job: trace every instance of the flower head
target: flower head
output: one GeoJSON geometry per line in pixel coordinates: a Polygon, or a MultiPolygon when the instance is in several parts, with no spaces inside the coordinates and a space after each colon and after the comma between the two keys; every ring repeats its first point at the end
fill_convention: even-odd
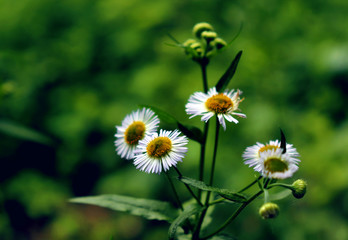
{"type": "Polygon", "coordinates": [[[157,129],[160,121],[153,111],[147,108],[143,108],[133,112],[125,117],[123,121],[121,126],[116,126],[117,131],[115,135],[116,139],[114,143],[115,143],[117,153],[123,158],[128,159],[134,159],[134,151],[137,146],[139,141],[143,139],[145,136],[153,134],[157,129]]]}
{"type": "Polygon", "coordinates": [[[186,144],[188,143],[188,139],[184,136],[179,136],[181,132],[177,130],[171,131],[166,131],[161,129],[159,134],[155,133],[151,136],[147,136],[142,140],[139,141],[139,144],[135,153],[135,157],[134,164],[136,168],[148,173],[161,173],[163,169],[165,172],[172,166],[176,166],[177,162],[181,162],[184,157],[187,150],[186,144]]]}
{"type": "Polygon", "coordinates": [[[271,141],[267,144],[262,144],[257,142],[256,145],[251,146],[247,148],[243,155],[244,160],[246,165],[249,165],[249,167],[254,167],[254,170],[261,173],[265,177],[278,179],[282,179],[290,177],[299,169],[297,165],[300,161],[298,158],[299,154],[292,144],[286,144],[286,153],[280,146],[280,141],[276,140],[275,141],[271,141]]]}
{"type": "Polygon", "coordinates": [[[259,212],[260,216],[264,219],[269,219],[277,217],[279,214],[279,210],[280,212],[279,206],[277,204],[270,202],[266,202],[268,203],[263,204],[259,210],[259,212]]]}
{"type": "Polygon", "coordinates": [[[239,104],[243,99],[240,99],[241,90],[234,90],[226,91],[223,93],[217,93],[215,86],[206,93],[201,92],[197,92],[191,95],[186,106],[186,113],[190,115],[190,119],[201,114],[201,120],[206,122],[215,115],[217,115],[219,122],[223,127],[226,131],[226,126],[225,119],[230,122],[238,123],[238,120],[233,116],[243,117],[245,119],[246,115],[241,113],[235,112],[238,110],[239,104]]]}

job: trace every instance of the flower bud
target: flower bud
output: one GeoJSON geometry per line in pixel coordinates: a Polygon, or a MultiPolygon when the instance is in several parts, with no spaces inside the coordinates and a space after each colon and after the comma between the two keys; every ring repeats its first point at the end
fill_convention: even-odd
{"type": "Polygon", "coordinates": [[[218,50],[219,50],[224,47],[228,45],[227,44],[224,40],[220,38],[216,38],[212,43],[216,48],[218,50]]]}
{"type": "Polygon", "coordinates": [[[294,197],[299,199],[303,197],[304,197],[304,196],[306,192],[307,184],[304,180],[300,179],[296,180],[292,185],[293,189],[292,188],[292,193],[294,197]]]}
{"type": "Polygon", "coordinates": [[[187,40],[183,43],[184,48],[185,47],[189,47],[193,44],[197,42],[197,41],[193,39],[189,39],[187,40]]]}
{"type": "Polygon", "coordinates": [[[274,203],[269,202],[264,204],[263,204],[259,210],[259,212],[260,216],[264,219],[269,219],[277,217],[279,213],[279,207],[278,205],[274,203]]]}
{"type": "Polygon", "coordinates": [[[193,32],[194,36],[198,37],[196,38],[201,38],[202,36],[201,37],[202,32],[207,31],[213,31],[213,27],[208,23],[204,22],[200,23],[197,23],[193,28],[193,32]]]}
{"type": "Polygon", "coordinates": [[[216,32],[210,31],[204,31],[201,33],[201,37],[205,39],[208,43],[215,39],[217,36],[216,32]]]}

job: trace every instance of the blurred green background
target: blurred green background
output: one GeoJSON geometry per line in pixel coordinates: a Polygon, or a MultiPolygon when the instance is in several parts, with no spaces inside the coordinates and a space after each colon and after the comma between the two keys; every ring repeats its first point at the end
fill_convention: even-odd
{"type": "MultiPolygon", "coordinates": [[[[209,86],[213,86],[239,50],[244,50],[236,75],[228,87],[242,89],[245,100],[240,107],[247,117],[237,125],[231,123],[221,135],[215,184],[221,187],[238,190],[253,180],[254,172],[242,163],[241,155],[247,146],[278,138],[280,126],[286,134],[288,142],[294,144],[301,155],[300,169],[289,183],[298,178],[308,180],[308,193],[301,201],[290,197],[277,202],[281,208],[280,217],[271,221],[264,221],[257,215],[263,199],[255,201],[226,231],[231,232],[239,239],[277,239],[281,240],[330,239],[336,240],[348,239],[348,97],[348,0],[321,1],[270,1],[212,1],[72,0],[0,0],[0,239],[111,239],[166,239],[168,224],[157,221],[148,221],[141,218],[92,206],[71,204],[66,201],[71,197],[112,193],[145,198],[173,201],[173,197],[164,175],[151,175],[137,171],[130,161],[122,160],[116,155],[113,143],[116,124],[120,125],[123,118],[141,104],[153,105],[175,115],[180,121],[202,127],[199,117],[189,121],[183,108],[192,92],[202,90],[201,75],[198,65],[187,58],[181,49],[166,45],[171,42],[168,32],[181,42],[192,37],[191,30],[194,24],[201,21],[210,22],[220,36],[227,41],[235,36],[243,23],[242,33],[227,50],[213,59],[208,69],[209,86]]],[[[191,141],[187,157],[178,166],[185,176],[197,177],[199,145],[191,141]]],[[[234,205],[227,205],[227,210],[216,209],[216,224],[220,223],[233,212],[234,205]]],[[[178,184],[181,198],[186,201],[190,195],[178,184]]]]}

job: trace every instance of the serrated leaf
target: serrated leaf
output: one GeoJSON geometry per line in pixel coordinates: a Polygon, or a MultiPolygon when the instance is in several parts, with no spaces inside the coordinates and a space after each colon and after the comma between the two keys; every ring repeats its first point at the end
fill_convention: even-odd
{"type": "Polygon", "coordinates": [[[239,62],[242,54],[242,51],[239,51],[234,59],[231,63],[227,70],[220,79],[216,85],[216,90],[219,92],[224,90],[227,86],[230,81],[233,77],[235,73],[239,62]]]}
{"type": "Polygon", "coordinates": [[[53,140],[39,132],[17,123],[10,121],[4,120],[0,120],[0,132],[2,132],[8,135],[25,140],[27,140],[37,142],[42,144],[49,145],[53,144],[53,140]]]}
{"type": "Polygon", "coordinates": [[[141,105],[141,106],[149,108],[155,112],[157,114],[161,121],[163,121],[169,124],[174,125],[185,135],[192,140],[202,143],[203,141],[203,136],[202,132],[199,128],[192,126],[189,125],[185,125],[181,123],[177,120],[173,116],[158,108],[147,105],[141,105]]]}
{"type": "Polygon", "coordinates": [[[286,153],[286,139],[284,134],[282,130],[280,129],[281,138],[281,142],[280,146],[283,150],[282,154],[283,152],[283,154],[286,153]]]}
{"type": "Polygon", "coordinates": [[[183,225],[191,216],[199,213],[205,208],[198,205],[194,204],[195,205],[190,205],[186,208],[184,210],[172,223],[170,227],[168,232],[168,236],[170,240],[176,239],[176,234],[178,227],[183,225]]]}
{"type": "Polygon", "coordinates": [[[161,201],[146,199],[137,198],[119,195],[102,195],[98,196],[81,197],[75,198],[69,200],[70,202],[75,203],[89,204],[107,208],[118,211],[126,212],[137,216],[141,216],[147,219],[153,220],[153,219],[166,221],[171,222],[178,216],[178,211],[170,203],[161,201]]]}
{"type": "Polygon", "coordinates": [[[233,192],[227,189],[225,189],[209,186],[203,182],[191,178],[185,177],[179,177],[179,180],[189,185],[202,190],[207,191],[215,192],[219,194],[220,196],[225,198],[231,201],[238,202],[244,202],[247,200],[243,195],[239,193],[233,192]]]}

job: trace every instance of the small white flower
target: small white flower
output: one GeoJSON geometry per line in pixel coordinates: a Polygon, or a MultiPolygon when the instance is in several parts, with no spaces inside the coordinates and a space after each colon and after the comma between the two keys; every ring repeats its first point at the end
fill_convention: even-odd
{"type": "Polygon", "coordinates": [[[300,161],[298,158],[299,154],[292,144],[286,144],[286,150],[285,154],[280,146],[280,141],[276,140],[270,142],[266,144],[262,144],[258,142],[254,145],[247,148],[243,155],[244,163],[250,167],[253,167],[255,171],[260,172],[264,177],[280,179],[291,177],[298,169],[297,165],[300,161]]]}
{"type": "Polygon", "coordinates": [[[240,113],[234,111],[238,111],[239,103],[244,99],[240,99],[241,90],[234,90],[226,91],[223,93],[217,93],[215,86],[206,93],[200,92],[196,92],[192,95],[190,97],[186,106],[186,113],[190,115],[190,119],[201,114],[201,120],[206,122],[215,115],[217,115],[219,122],[223,127],[226,131],[226,126],[225,119],[230,122],[238,123],[238,120],[233,116],[243,117],[244,119],[247,115],[240,113]]]}
{"type": "Polygon", "coordinates": [[[163,169],[165,172],[172,166],[176,166],[177,162],[181,162],[184,157],[187,150],[186,144],[189,142],[186,136],[179,136],[181,132],[177,130],[171,131],[166,131],[161,129],[159,134],[156,133],[151,136],[147,136],[142,140],[139,141],[139,144],[136,150],[134,164],[136,168],[142,171],[149,173],[161,173],[163,169]]]}
{"type": "Polygon", "coordinates": [[[134,151],[138,144],[139,140],[143,139],[145,136],[150,135],[156,132],[160,121],[153,111],[147,108],[143,108],[133,112],[125,117],[123,121],[121,126],[116,126],[117,131],[115,135],[116,139],[114,143],[115,143],[117,154],[119,154],[121,157],[129,160],[134,158],[134,151]]]}

